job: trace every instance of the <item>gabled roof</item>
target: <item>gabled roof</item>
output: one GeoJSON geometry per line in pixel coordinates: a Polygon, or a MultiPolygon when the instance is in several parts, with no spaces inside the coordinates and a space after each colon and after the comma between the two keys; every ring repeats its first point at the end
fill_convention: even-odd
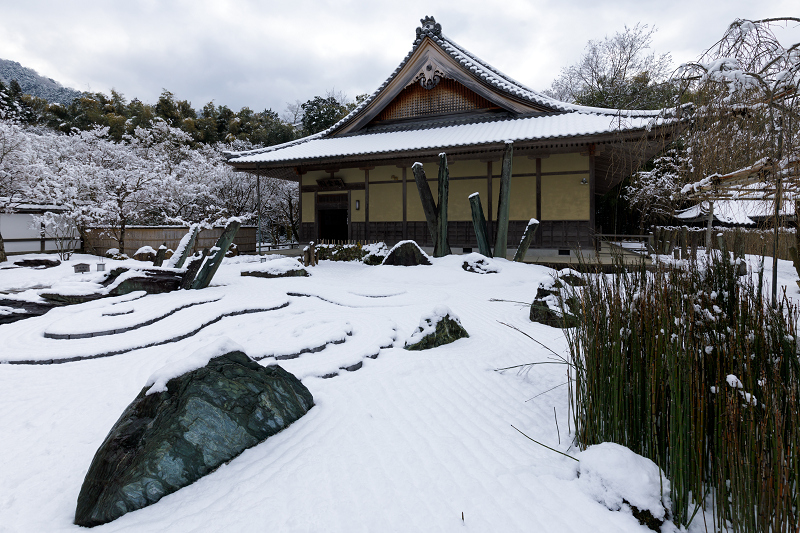
{"type": "Polygon", "coordinates": [[[395,152],[405,150],[459,146],[469,144],[479,145],[508,140],[512,141],[556,138],[645,129],[656,123],[663,123],[661,110],[618,110],[590,107],[561,102],[531,89],[491,66],[444,35],[439,24],[431,17],[425,17],[416,31],[416,37],[411,50],[396,69],[378,89],[341,120],[325,131],[286,143],[250,151],[229,153],[229,162],[235,165],[342,156],[355,154],[395,152]],[[422,120],[416,128],[400,128],[379,133],[364,127],[406,87],[414,83],[436,85],[436,76],[454,79],[508,112],[495,118],[480,117],[465,124],[438,124],[434,121],[426,128],[422,120]],[[406,142],[405,130],[415,129],[414,142],[406,142]],[[431,135],[421,135],[421,129],[430,129],[431,135]]]}
{"type": "MultiPolygon", "coordinates": [[[[312,142],[298,142],[281,145],[280,149],[239,153],[233,163],[266,163],[312,161],[330,158],[370,154],[384,154],[410,152],[420,150],[439,150],[456,147],[501,144],[507,141],[526,141],[569,138],[615,132],[621,127],[616,116],[575,113],[558,114],[488,122],[455,125],[425,129],[416,129],[355,135],[319,137],[312,142]]],[[[633,118],[625,120],[623,128],[642,129],[652,124],[652,118],[633,118]]]]}

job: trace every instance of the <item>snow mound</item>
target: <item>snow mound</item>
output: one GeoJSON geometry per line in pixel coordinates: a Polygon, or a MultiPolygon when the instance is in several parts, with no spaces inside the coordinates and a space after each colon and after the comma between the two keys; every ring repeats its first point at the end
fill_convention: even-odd
{"type": "Polygon", "coordinates": [[[282,258],[280,259],[273,259],[273,260],[247,267],[245,272],[262,272],[277,276],[290,272],[299,270],[303,270],[307,272],[301,263],[295,258],[282,258]]]}
{"type": "Polygon", "coordinates": [[[467,271],[484,274],[493,273],[499,273],[501,269],[496,262],[486,257],[479,253],[471,253],[462,256],[463,261],[462,268],[467,271]]]}
{"type": "Polygon", "coordinates": [[[579,481],[585,493],[611,510],[620,510],[625,502],[642,511],[648,511],[658,520],[665,520],[665,507],[670,508],[670,483],[658,466],[652,461],[635,453],[629,449],[616,443],[604,443],[592,446],[576,455],[580,462],[579,471],[579,481]]]}
{"type": "Polygon", "coordinates": [[[391,255],[397,248],[405,244],[409,243],[414,245],[425,258],[430,259],[430,256],[413,240],[404,240],[395,244],[389,251],[387,255],[391,255]]]}
{"type": "Polygon", "coordinates": [[[211,359],[221,356],[234,351],[239,351],[244,352],[244,348],[232,340],[228,337],[221,337],[214,342],[194,352],[189,356],[170,363],[161,368],[151,375],[144,387],[151,387],[147,390],[146,395],[153,394],[159,392],[166,392],[168,381],[199,368],[206,366],[211,359]]]}
{"type": "Polygon", "coordinates": [[[155,249],[148,245],[144,245],[146,246],[143,246],[137,250],[134,255],[145,254],[155,254],[157,253],[155,249]]]}

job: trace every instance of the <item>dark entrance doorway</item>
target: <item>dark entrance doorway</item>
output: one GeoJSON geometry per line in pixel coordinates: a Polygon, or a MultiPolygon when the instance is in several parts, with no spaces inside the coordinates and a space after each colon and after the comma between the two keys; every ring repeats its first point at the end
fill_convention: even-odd
{"type": "Polygon", "coordinates": [[[317,210],[319,239],[334,240],[346,240],[349,238],[348,231],[348,194],[319,194],[317,200],[317,210]]]}

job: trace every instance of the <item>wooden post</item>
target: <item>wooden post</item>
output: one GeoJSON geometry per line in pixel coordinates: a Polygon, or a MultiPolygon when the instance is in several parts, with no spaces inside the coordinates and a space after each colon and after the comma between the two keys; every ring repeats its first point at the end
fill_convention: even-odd
{"type": "Polygon", "coordinates": [[[448,207],[449,185],[449,172],[446,154],[441,152],[440,157],[438,179],[438,198],[437,235],[436,246],[434,250],[434,257],[442,257],[451,254],[451,250],[448,241],[448,207]]]}
{"type": "Polygon", "coordinates": [[[473,225],[479,248],[479,252],[486,257],[493,257],[489,243],[487,232],[487,224],[484,215],[480,199],[479,193],[477,192],[469,196],[469,200],[471,209],[473,225]]]}
{"type": "Polygon", "coordinates": [[[537,219],[531,219],[527,225],[518,248],[513,259],[516,262],[523,262],[525,256],[530,245],[532,239],[538,227],[539,223],[537,219]]]}
{"type": "Polygon", "coordinates": [[[402,168],[402,198],[403,202],[402,209],[403,216],[402,229],[402,239],[407,240],[407,197],[407,169],[404,165],[402,168]]]}
{"type": "Polygon", "coordinates": [[[256,243],[256,248],[257,254],[261,255],[261,245],[262,237],[261,230],[261,200],[260,177],[260,172],[259,165],[257,162],[256,167],[256,174],[257,182],[256,180],[257,203],[257,220],[256,243]]]}
{"type": "Polygon", "coordinates": [[[487,164],[487,173],[488,177],[487,182],[487,193],[488,197],[487,212],[487,236],[490,241],[492,240],[493,230],[493,191],[492,187],[493,183],[492,167],[493,167],[491,160],[487,164]]]}
{"type": "Polygon", "coordinates": [[[207,287],[225,256],[241,224],[237,219],[229,221],[217,242],[213,253],[203,265],[197,276],[193,281],[191,285],[191,289],[202,289],[207,287]]]}
{"type": "Polygon", "coordinates": [[[437,229],[438,223],[436,211],[436,207],[425,173],[422,163],[417,162],[412,166],[412,170],[419,193],[422,206],[434,247],[436,247],[437,239],[437,229]]]}
{"type": "Polygon", "coordinates": [[[676,228],[670,232],[670,239],[666,253],[667,255],[672,254],[672,253],[676,246],[678,233],[678,229],[676,228]]]}
{"type": "MultiPolygon", "coordinates": [[[[542,205],[541,201],[542,195],[542,158],[537,156],[536,161],[536,215],[537,219],[542,220],[542,205]]],[[[542,241],[540,236],[537,240],[540,245],[542,241]]]]}
{"type": "Polygon", "coordinates": [[[686,259],[689,257],[688,252],[688,227],[684,225],[681,229],[681,258],[686,259]]]}
{"type": "Polygon", "coordinates": [[[507,238],[509,217],[510,185],[512,170],[513,142],[506,142],[502,165],[497,218],[497,234],[494,252],[494,256],[505,259],[507,255],[507,238]]]}
{"type": "MultiPolygon", "coordinates": [[[[298,235],[298,245],[302,241],[304,237],[303,228],[303,204],[302,200],[303,196],[302,187],[302,174],[300,173],[298,183],[298,203],[299,215],[297,237],[298,235]]],[[[291,234],[290,236],[290,243],[291,241],[291,234]]],[[[294,247],[290,245],[291,249],[294,247]]]]}
{"type": "MultiPolygon", "coordinates": [[[[590,208],[590,226],[591,238],[595,240],[596,230],[595,232],[596,216],[596,207],[595,184],[595,175],[596,161],[595,157],[596,147],[593,143],[589,147],[589,164],[590,208]]],[[[600,241],[594,241],[593,246],[594,251],[599,251],[598,246],[600,241]]]]}
{"type": "Polygon", "coordinates": [[[713,213],[713,201],[709,200],[709,208],[707,225],[706,238],[706,254],[710,256],[713,245],[712,240],[712,230],[714,214],[713,213]]]}
{"type": "Polygon", "coordinates": [[[370,237],[369,224],[369,169],[365,169],[365,189],[364,212],[364,222],[365,226],[364,237],[367,241],[370,237]]]}

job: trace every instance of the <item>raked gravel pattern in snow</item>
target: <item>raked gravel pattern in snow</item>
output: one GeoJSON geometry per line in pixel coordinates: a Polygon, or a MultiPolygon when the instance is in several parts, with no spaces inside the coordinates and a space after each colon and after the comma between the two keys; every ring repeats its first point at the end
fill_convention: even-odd
{"type": "MultiPolygon", "coordinates": [[[[246,263],[223,263],[211,287],[195,293],[223,299],[186,308],[154,324],[122,334],[75,340],[44,339],[43,332],[56,321],[44,316],[0,327],[0,350],[6,359],[8,345],[31,351],[75,343],[134,343],[125,335],[144,336],[155,325],[210,306],[287,305],[268,312],[225,317],[182,340],[107,357],[53,365],[0,365],[0,428],[0,532],[83,531],[72,524],[77,496],[92,456],[120,414],[157,370],[227,336],[265,365],[278,364],[299,376],[314,395],[316,406],[299,421],[195,483],[149,506],[92,530],[102,532],[278,531],[285,532],[528,532],[647,532],[629,513],[609,511],[578,479],[575,462],[524,439],[511,425],[547,445],[571,455],[566,389],[563,365],[540,365],[521,372],[495,369],[549,359],[548,351],[499,322],[513,325],[559,353],[567,353],[562,331],[528,321],[528,307],[512,301],[532,301],[539,283],[550,278],[552,270],[498,260],[502,272],[486,275],[464,272],[460,256],[435,259],[432,267],[369,267],[360,264],[321,262],[307,278],[259,279],[239,276],[246,263]],[[401,344],[437,305],[446,305],[459,316],[470,337],[431,350],[409,353],[401,344]],[[318,377],[335,372],[332,380],[318,377]],[[355,372],[342,369],[360,364],[355,372]]],[[[183,295],[175,293],[135,300],[139,306],[149,301],[175,307],[183,295]]],[[[176,325],[190,330],[209,316],[186,315],[186,322],[176,325]]],[[[55,282],[32,278],[30,284],[55,282]]]]}

